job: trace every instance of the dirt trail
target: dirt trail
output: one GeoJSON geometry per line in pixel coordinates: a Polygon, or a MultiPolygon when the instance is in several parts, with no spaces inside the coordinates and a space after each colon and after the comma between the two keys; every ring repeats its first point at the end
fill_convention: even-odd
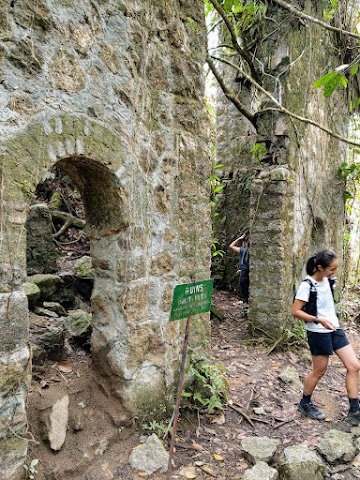
{"type": "MultiPolygon", "coordinates": [[[[214,291],[214,305],[226,315],[223,321],[212,320],[212,356],[226,368],[229,385],[228,405],[222,415],[202,415],[198,418],[185,410],[181,410],[181,417],[178,428],[178,438],[172,478],[184,478],[178,473],[182,468],[196,466],[197,479],[239,479],[246,468],[251,467],[241,451],[241,441],[246,435],[277,437],[281,442],[278,455],[284,447],[305,441],[309,446],[314,446],[318,437],[332,428],[347,431],[351,429],[344,420],[348,408],[344,381],[345,371],[338,359],[333,357],[326,375],[321,381],[314,396],[315,401],[327,416],[327,421],[319,423],[303,417],[296,409],[302,390],[291,390],[278,377],[279,373],[290,365],[296,368],[302,381],[309,368],[307,349],[287,352],[275,352],[268,355],[266,347],[255,347],[248,344],[247,323],[238,300],[232,293],[214,291]],[[255,407],[263,407],[265,414],[254,414],[255,407]]],[[[88,354],[80,349],[75,357],[66,359],[72,370],[68,373],[60,372],[55,363],[35,369],[28,402],[29,424],[30,431],[35,441],[30,443],[29,462],[35,458],[39,458],[37,480],[136,480],[145,477],[133,471],[127,463],[131,450],[143,440],[145,433],[141,428],[142,423],[151,422],[151,418],[130,418],[111,394],[111,389],[106,378],[95,372],[88,354]],[[70,411],[69,426],[65,443],[60,452],[52,452],[42,437],[41,425],[39,419],[43,411],[62,393],[68,393],[70,398],[70,411]]],[[[345,328],[357,353],[360,354],[360,336],[353,324],[347,324],[345,328]]],[[[153,480],[165,480],[165,474],[155,474],[147,478],[153,480]]]]}

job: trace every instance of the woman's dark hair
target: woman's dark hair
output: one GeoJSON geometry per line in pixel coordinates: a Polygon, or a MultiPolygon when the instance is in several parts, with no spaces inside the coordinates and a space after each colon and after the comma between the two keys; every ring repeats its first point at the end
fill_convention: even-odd
{"type": "Polygon", "coordinates": [[[326,249],[321,251],[309,258],[306,265],[306,271],[308,275],[313,275],[317,269],[318,265],[324,268],[330,267],[329,266],[337,257],[337,256],[332,250],[326,249]]]}

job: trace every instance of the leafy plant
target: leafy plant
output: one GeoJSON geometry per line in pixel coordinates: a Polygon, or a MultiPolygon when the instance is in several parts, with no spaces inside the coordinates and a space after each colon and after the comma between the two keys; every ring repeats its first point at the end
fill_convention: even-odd
{"type": "Polygon", "coordinates": [[[38,464],[39,460],[37,459],[33,459],[29,465],[24,464],[23,466],[25,470],[26,479],[30,479],[31,480],[35,478],[36,473],[38,473],[35,467],[38,464]]]}
{"type": "Polygon", "coordinates": [[[164,438],[168,433],[172,434],[172,427],[169,428],[167,424],[162,420],[159,422],[155,421],[157,420],[152,420],[147,424],[143,424],[142,427],[143,430],[148,432],[152,432],[156,434],[160,439],[160,437],[164,438]]]}
{"type": "MultiPolygon", "coordinates": [[[[341,85],[345,88],[347,88],[348,81],[345,75],[341,74],[340,71],[341,67],[338,67],[337,71],[332,71],[319,78],[313,85],[314,90],[323,86],[323,93],[326,98],[330,97],[335,90],[341,85]]],[[[348,67],[344,65],[343,68],[348,67]]]]}
{"type": "Polygon", "coordinates": [[[324,17],[329,20],[332,20],[335,14],[338,9],[338,0],[330,0],[329,4],[330,3],[329,7],[324,9],[324,17]]]}
{"type": "Polygon", "coordinates": [[[251,147],[250,151],[253,155],[254,160],[258,161],[258,162],[266,155],[267,151],[266,143],[264,142],[256,142],[253,147],[251,147]]]}
{"type": "MultiPolygon", "coordinates": [[[[219,175],[218,175],[216,171],[224,167],[224,164],[214,164],[211,169],[210,179],[211,189],[211,199],[210,199],[212,211],[213,218],[217,217],[220,214],[215,210],[216,200],[216,196],[222,191],[224,187],[221,183],[221,179],[219,175]]],[[[220,256],[220,257],[224,256],[225,252],[224,250],[218,249],[219,239],[215,238],[213,232],[211,249],[213,257],[220,256]]]]}
{"type": "Polygon", "coordinates": [[[35,190],[33,186],[29,181],[25,180],[24,180],[20,182],[22,192],[28,197],[32,199],[35,193],[35,190]]]}
{"type": "Polygon", "coordinates": [[[216,410],[223,410],[223,407],[227,400],[227,395],[228,383],[224,376],[225,369],[220,365],[216,365],[211,358],[205,356],[195,357],[191,356],[189,365],[185,372],[191,374],[193,378],[191,385],[187,389],[182,392],[182,396],[186,398],[190,401],[191,407],[197,410],[204,410],[211,415],[216,410]]]}

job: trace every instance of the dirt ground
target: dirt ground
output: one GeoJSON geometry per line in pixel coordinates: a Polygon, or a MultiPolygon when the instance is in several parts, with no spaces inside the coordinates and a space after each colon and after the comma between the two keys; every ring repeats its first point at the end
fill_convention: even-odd
{"type": "MultiPolygon", "coordinates": [[[[281,440],[276,456],[287,446],[305,442],[313,449],[319,436],[333,428],[346,431],[351,429],[344,420],[348,407],[344,383],[345,371],[336,357],[332,357],[327,374],[321,381],[314,395],[315,401],[327,416],[326,422],[318,422],[302,417],[297,408],[302,389],[292,390],[277,377],[288,366],[295,367],[302,381],[309,368],[309,357],[305,348],[287,352],[274,352],[268,355],[266,347],[249,345],[247,322],[238,299],[233,293],[215,291],[213,304],[225,314],[223,321],[212,319],[212,342],[211,353],[218,363],[225,367],[229,384],[228,403],[223,414],[194,416],[184,409],[181,410],[172,479],[186,478],[187,468],[191,467],[198,480],[215,478],[219,480],[240,479],[244,471],[251,466],[241,448],[241,440],[247,436],[267,436],[281,440]],[[263,407],[263,414],[254,413],[255,407],[263,407]]],[[[98,374],[93,367],[89,353],[80,349],[63,364],[50,363],[34,369],[31,389],[28,400],[29,431],[31,436],[28,464],[33,459],[39,459],[35,480],[135,480],[144,478],[143,474],[133,471],[128,464],[128,458],[133,448],[143,442],[147,434],[140,425],[149,422],[152,418],[130,418],[122,408],[118,400],[111,395],[111,388],[106,378],[98,374]],[[70,396],[69,425],[65,443],[59,452],[52,452],[44,439],[40,420],[45,410],[66,392],[70,396]]],[[[360,334],[354,323],[348,323],[344,326],[356,352],[360,355],[360,334]]],[[[166,474],[156,473],[146,478],[153,480],[166,480],[166,474]]],[[[169,449],[169,440],[165,439],[165,447],[169,449]]]]}

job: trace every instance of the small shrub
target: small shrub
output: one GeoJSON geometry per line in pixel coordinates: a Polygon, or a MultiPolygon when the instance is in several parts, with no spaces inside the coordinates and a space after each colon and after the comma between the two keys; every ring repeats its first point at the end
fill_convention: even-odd
{"type": "Polygon", "coordinates": [[[144,424],[142,425],[142,429],[147,432],[155,433],[159,438],[164,438],[168,433],[172,434],[172,427],[169,428],[167,424],[162,420],[159,422],[155,421],[157,420],[153,420],[148,423],[149,424],[144,424]]]}
{"type": "Polygon", "coordinates": [[[227,395],[228,383],[224,376],[225,370],[221,365],[216,365],[211,358],[203,356],[199,357],[190,357],[190,363],[186,371],[192,375],[193,380],[190,386],[182,392],[182,396],[188,399],[193,409],[200,410],[204,410],[210,414],[217,410],[222,411],[227,400],[227,395]]]}
{"type": "Polygon", "coordinates": [[[29,465],[23,465],[23,466],[25,470],[25,478],[31,480],[35,478],[36,473],[38,473],[35,467],[38,464],[39,460],[37,459],[33,459],[29,465]]]}

